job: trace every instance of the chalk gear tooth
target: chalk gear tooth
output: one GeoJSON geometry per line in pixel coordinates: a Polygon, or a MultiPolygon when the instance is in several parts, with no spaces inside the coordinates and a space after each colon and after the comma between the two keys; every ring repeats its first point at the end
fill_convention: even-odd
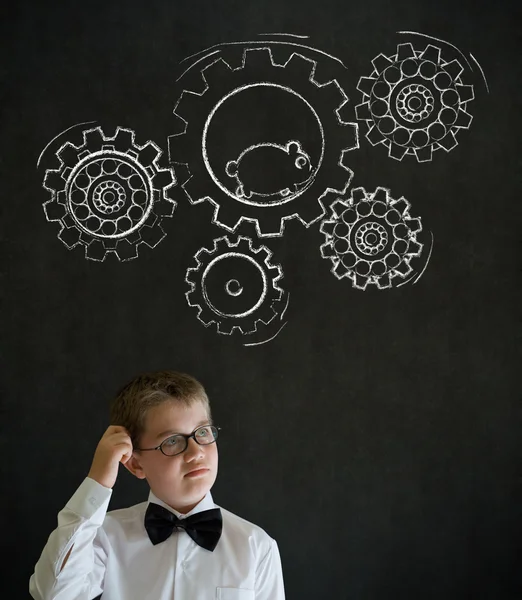
{"type": "Polygon", "coordinates": [[[373,193],[369,193],[362,187],[351,189],[350,196],[336,199],[330,206],[330,215],[321,222],[320,230],[325,236],[325,242],[320,248],[322,257],[330,260],[332,264],[331,272],[339,279],[348,278],[354,288],[365,290],[368,285],[374,285],[379,289],[391,288],[412,273],[411,258],[420,256],[423,246],[417,239],[417,235],[422,231],[421,219],[410,217],[410,203],[403,198],[393,199],[386,188],[378,187],[373,193]]]}
{"type": "Polygon", "coordinates": [[[160,166],[161,149],[151,140],[141,146],[136,143],[134,130],[117,127],[113,136],[106,135],[100,127],[83,130],[83,143],[78,147],[68,141],[55,153],[60,165],[58,169],[47,169],[42,186],[51,193],[51,199],[45,202],[43,206],[47,221],[57,221],[61,227],[57,237],[70,249],[79,246],[84,248],[86,258],[97,261],[103,261],[109,252],[113,252],[121,262],[137,258],[139,244],[144,243],[153,249],[166,235],[162,225],[162,219],[172,217],[177,203],[172,196],[176,185],[172,168],[164,168],[160,166]]]}
{"type": "Polygon", "coordinates": [[[244,49],[241,65],[233,69],[221,58],[202,69],[201,75],[204,85],[194,90],[184,90],[177,101],[174,113],[182,122],[181,131],[169,137],[169,158],[172,163],[182,163],[188,166],[190,177],[182,186],[192,204],[206,201],[213,205],[213,223],[233,233],[243,220],[253,223],[259,237],[271,237],[283,235],[286,219],[297,218],[307,227],[325,215],[325,209],[321,199],[330,188],[345,193],[354,174],[347,164],[342,152],[359,148],[358,124],[344,121],[339,115],[348,113],[342,109],[349,100],[336,79],[320,84],[314,78],[317,62],[294,52],[284,64],[278,64],[274,60],[271,48],[244,49]],[[324,151],[321,165],[309,185],[293,194],[285,201],[262,204],[244,202],[231,191],[225,192],[213,179],[205,162],[203,147],[205,127],[209,116],[220,101],[234,91],[244,87],[262,84],[276,85],[290,89],[302,97],[313,107],[323,127],[324,151]]]}
{"type": "MultiPolygon", "coordinates": [[[[283,291],[279,284],[283,276],[281,266],[271,263],[272,252],[264,246],[254,247],[251,239],[241,236],[233,241],[226,236],[215,240],[212,248],[202,248],[195,255],[196,266],[188,268],[185,279],[190,289],[185,293],[189,305],[196,308],[198,312],[198,319],[207,327],[214,324],[219,334],[231,335],[236,329],[241,335],[255,332],[260,322],[266,325],[272,321],[282,306],[283,291]],[[262,292],[255,300],[251,306],[247,306],[239,300],[240,305],[231,310],[229,306],[226,313],[213,296],[216,290],[207,288],[208,279],[213,277],[212,269],[223,269],[223,261],[232,260],[246,260],[256,267],[255,275],[260,279],[254,283],[259,287],[261,281],[262,292]]],[[[234,278],[234,264],[225,272],[227,281],[219,282],[220,289],[225,288],[234,278]]],[[[239,285],[230,296],[240,296],[239,285]]]]}

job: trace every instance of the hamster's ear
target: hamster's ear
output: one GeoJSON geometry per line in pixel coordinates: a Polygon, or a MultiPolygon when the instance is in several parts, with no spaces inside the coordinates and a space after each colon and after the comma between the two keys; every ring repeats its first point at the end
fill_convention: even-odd
{"type": "Polygon", "coordinates": [[[238,170],[238,162],[236,161],[229,161],[226,165],[225,169],[226,173],[228,176],[233,178],[237,176],[238,170]]]}
{"type": "Polygon", "coordinates": [[[243,184],[241,184],[236,187],[235,194],[237,198],[243,198],[245,197],[245,193],[244,189],[243,184]]]}
{"type": "Polygon", "coordinates": [[[238,187],[239,192],[238,197],[250,199],[251,198],[253,193],[251,189],[245,188],[245,187],[243,183],[242,185],[238,187]]]}
{"type": "Polygon", "coordinates": [[[301,151],[301,147],[298,141],[291,141],[289,142],[288,142],[286,147],[288,153],[290,157],[292,157],[301,151]]]}

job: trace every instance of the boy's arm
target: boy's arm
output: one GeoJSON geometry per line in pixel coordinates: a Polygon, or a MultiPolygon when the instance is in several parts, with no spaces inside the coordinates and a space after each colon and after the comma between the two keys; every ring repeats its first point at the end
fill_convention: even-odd
{"type": "Polygon", "coordinates": [[[277,544],[274,539],[270,539],[270,546],[269,550],[256,569],[255,596],[256,600],[285,600],[284,583],[280,556],[277,544]]]}
{"type": "Polygon", "coordinates": [[[108,550],[108,541],[105,533],[101,527],[106,514],[112,490],[87,477],[63,509],[58,513],[58,527],[51,533],[39,559],[29,583],[30,594],[36,600],[91,600],[103,592],[103,581],[108,550]]]}
{"type": "Polygon", "coordinates": [[[58,515],[58,527],[52,532],[30,579],[29,590],[34,600],[91,600],[102,593],[109,543],[102,526],[106,514],[113,487],[116,481],[120,463],[125,464],[131,459],[133,452],[132,441],[128,431],[123,426],[109,425],[97,446],[88,476],[83,482],[64,508],[58,515]]]}

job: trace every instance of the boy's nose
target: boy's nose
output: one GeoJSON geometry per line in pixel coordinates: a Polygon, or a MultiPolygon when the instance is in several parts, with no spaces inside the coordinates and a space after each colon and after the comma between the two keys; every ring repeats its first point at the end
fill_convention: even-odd
{"type": "Polygon", "coordinates": [[[188,446],[184,454],[186,459],[195,457],[203,454],[203,447],[199,444],[191,437],[188,441],[188,446]]]}

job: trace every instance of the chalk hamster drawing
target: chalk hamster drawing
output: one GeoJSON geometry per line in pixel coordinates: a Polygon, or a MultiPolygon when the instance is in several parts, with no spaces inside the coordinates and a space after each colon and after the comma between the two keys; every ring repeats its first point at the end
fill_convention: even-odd
{"type": "Polygon", "coordinates": [[[253,194],[261,196],[275,196],[283,198],[302,189],[310,181],[312,168],[310,157],[302,148],[299,141],[290,141],[285,145],[273,143],[262,143],[251,146],[244,150],[236,160],[230,161],[226,164],[226,172],[228,176],[233,178],[237,181],[236,195],[240,198],[251,198],[253,194]]]}

